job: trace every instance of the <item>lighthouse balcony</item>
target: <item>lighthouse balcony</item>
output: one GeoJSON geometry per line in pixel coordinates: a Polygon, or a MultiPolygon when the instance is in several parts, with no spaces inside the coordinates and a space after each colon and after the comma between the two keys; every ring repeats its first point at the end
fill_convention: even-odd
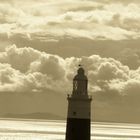
{"type": "Polygon", "coordinates": [[[87,95],[77,94],[68,94],[67,97],[68,100],[73,99],[81,99],[86,100],[84,99],[88,100],[92,100],[92,96],[91,95],[87,95]]]}

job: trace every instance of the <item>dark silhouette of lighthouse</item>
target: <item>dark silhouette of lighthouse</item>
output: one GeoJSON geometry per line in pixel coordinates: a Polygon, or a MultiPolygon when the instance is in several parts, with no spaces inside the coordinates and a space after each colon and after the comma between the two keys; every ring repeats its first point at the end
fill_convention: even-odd
{"type": "Polygon", "coordinates": [[[73,90],[71,95],[68,95],[68,111],[67,118],[66,135],[66,140],[90,140],[90,117],[91,111],[90,113],[91,107],[91,102],[92,98],[88,95],[88,89],[87,91],[88,85],[88,80],[84,70],[81,66],[82,65],[79,65],[79,69],[77,71],[77,75],[74,77],[73,82],[73,90]]]}

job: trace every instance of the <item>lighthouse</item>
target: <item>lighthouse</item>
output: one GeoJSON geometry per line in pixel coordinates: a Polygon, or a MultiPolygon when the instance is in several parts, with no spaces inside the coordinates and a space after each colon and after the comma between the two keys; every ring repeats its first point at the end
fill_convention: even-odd
{"type": "Polygon", "coordinates": [[[67,99],[68,101],[68,111],[67,118],[66,135],[66,139],[64,140],[90,140],[90,126],[91,118],[90,120],[91,112],[91,103],[92,99],[88,94],[88,80],[86,74],[85,76],[85,71],[80,65],[76,75],[73,79],[73,90],[71,95],[68,95],[67,99]]]}

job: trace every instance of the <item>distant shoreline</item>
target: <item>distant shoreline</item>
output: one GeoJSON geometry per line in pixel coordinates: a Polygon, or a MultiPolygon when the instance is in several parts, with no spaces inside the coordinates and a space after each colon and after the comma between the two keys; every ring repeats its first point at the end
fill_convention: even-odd
{"type": "Polygon", "coordinates": [[[9,120],[16,121],[36,121],[37,120],[41,122],[45,122],[48,121],[46,122],[51,121],[49,122],[58,121],[64,121],[66,120],[58,119],[38,119],[24,118],[10,118],[4,117],[6,118],[2,117],[1,116],[0,120],[7,120],[11,121],[9,120]]]}
{"type": "MultiPolygon", "coordinates": [[[[8,117],[10,118],[6,117],[1,117],[0,120],[7,120],[11,121],[9,120],[14,121],[34,121],[45,122],[49,122],[47,121],[52,122],[57,122],[55,121],[61,122],[65,122],[66,124],[66,119],[39,119],[25,118],[12,118],[8,117]]],[[[113,121],[115,122],[111,121],[92,121],[91,124],[97,124],[101,123],[102,125],[109,124],[119,124],[117,125],[122,124],[126,124],[124,125],[129,124],[140,125],[140,123],[136,123],[124,122],[117,122],[113,121]]]]}

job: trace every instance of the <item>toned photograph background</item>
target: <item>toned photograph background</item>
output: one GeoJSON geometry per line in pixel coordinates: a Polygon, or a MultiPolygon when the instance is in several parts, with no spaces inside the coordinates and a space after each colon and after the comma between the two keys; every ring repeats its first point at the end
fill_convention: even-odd
{"type": "Polygon", "coordinates": [[[0,117],[12,117],[45,118],[57,118],[62,119],[66,118],[67,110],[67,94],[71,94],[72,90],[72,82],[79,64],[83,65],[89,80],[89,94],[93,96],[92,109],[92,121],[130,122],[134,123],[139,122],[140,114],[140,57],[140,0],[58,0],[26,0],[22,1],[18,0],[0,0],[0,85],[0,117]]]}

